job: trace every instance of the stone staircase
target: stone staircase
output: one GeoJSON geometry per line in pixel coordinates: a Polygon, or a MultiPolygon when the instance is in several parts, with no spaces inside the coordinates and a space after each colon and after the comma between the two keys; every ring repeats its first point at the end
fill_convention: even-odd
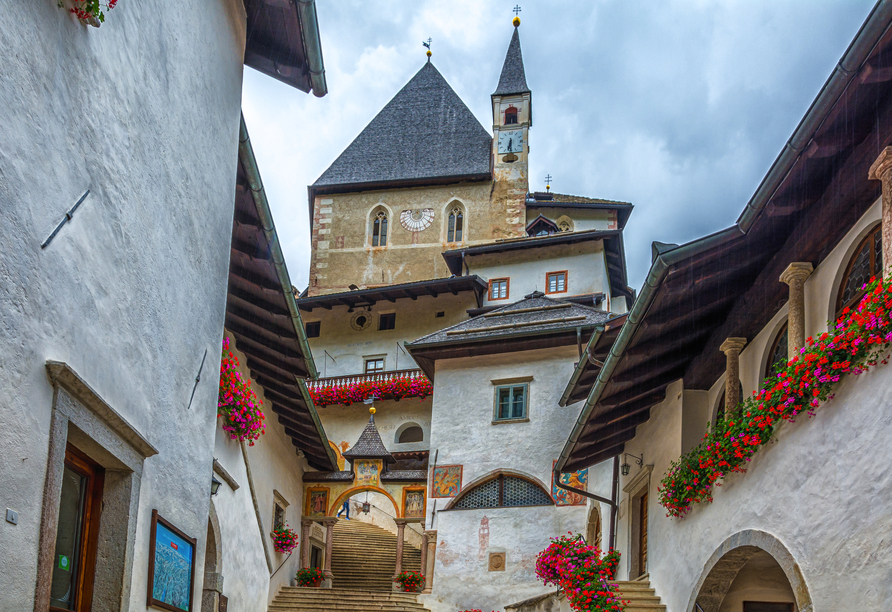
{"type": "MultiPolygon", "coordinates": [[[[380,592],[391,592],[396,559],[396,536],[381,528],[354,519],[349,521],[342,520],[335,524],[333,531],[332,556],[333,589],[380,592]]],[[[403,554],[403,570],[420,571],[420,549],[414,547],[405,542],[403,554]]]]}
{"type": "Polygon", "coordinates": [[[660,599],[657,595],[647,579],[640,579],[633,581],[616,581],[622,599],[630,602],[623,612],[666,612],[666,606],[660,603],[660,599]]]}
{"type": "Polygon", "coordinates": [[[387,593],[356,590],[297,587],[283,587],[268,607],[268,612],[336,612],[340,611],[359,612],[430,612],[417,601],[417,595],[405,593],[387,593]]]}

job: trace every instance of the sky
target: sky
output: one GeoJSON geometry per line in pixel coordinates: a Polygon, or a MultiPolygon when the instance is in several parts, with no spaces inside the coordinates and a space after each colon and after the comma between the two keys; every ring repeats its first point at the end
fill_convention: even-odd
{"type": "MultiPolygon", "coordinates": [[[[733,225],[874,5],[874,0],[538,0],[521,4],[520,35],[527,80],[532,92],[535,113],[530,135],[530,191],[544,190],[544,177],[551,173],[554,192],[630,202],[636,205],[624,233],[630,286],[639,290],[650,266],[652,241],[681,244],[733,225]]],[[[316,0],[328,92],[324,98],[314,97],[246,68],[243,90],[243,111],[293,284],[301,290],[307,285],[310,251],[307,186],[311,185],[427,60],[422,41],[432,38],[433,63],[482,124],[490,131],[491,101],[512,32],[513,7],[520,0],[458,0],[361,2],[349,0],[316,0]]]]}

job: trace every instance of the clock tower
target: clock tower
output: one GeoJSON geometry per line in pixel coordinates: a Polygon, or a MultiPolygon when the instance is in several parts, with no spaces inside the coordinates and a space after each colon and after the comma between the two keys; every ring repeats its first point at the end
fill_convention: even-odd
{"type": "Polygon", "coordinates": [[[525,200],[528,190],[529,129],[532,125],[531,92],[526,81],[519,36],[520,19],[515,16],[513,32],[496,90],[491,96],[493,113],[493,137],[492,150],[495,187],[494,197],[505,198],[509,214],[508,225],[519,225],[512,233],[522,235],[525,215],[525,200]],[[519,213],[519,220],[512,217],[514,212],[519,213]]]}

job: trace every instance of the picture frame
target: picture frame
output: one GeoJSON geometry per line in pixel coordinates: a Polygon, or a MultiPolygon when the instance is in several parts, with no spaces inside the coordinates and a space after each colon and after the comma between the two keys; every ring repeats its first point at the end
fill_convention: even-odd
{"type": "Polygon", "coordinates": [[[317,518],[327,516],[329,511],[330,491],[328,487],[310,487],[306,493],[306,507],[304,516],[317,518]]]}
{"type": "Polygon", "coordinates": [[[152,606],[173,612],[193,612],[192,606],[194,587],[196,551],[197,539],[190,537],[158,514],[157,509],[153,509],[151,520],[147,596],[147,606],[152,606]]]}
{"type": "Polygon", "coordinates": [[[402,500],[402,508],[403,518],[424,518],[426,515],[426,487],[407,487],[403,489],[402,500]]]}

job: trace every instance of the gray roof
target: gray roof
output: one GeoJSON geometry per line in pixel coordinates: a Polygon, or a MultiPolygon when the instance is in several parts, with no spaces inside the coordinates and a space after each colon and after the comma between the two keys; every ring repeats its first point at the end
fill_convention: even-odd
{"type": "Polygon", "coordinates": [[[493,95],[498,95],[531,93],[526,81],[519,36],[519,32],[516,26],[509,45],[497,88],[493,95]]]}
{"type": "Polygon", "coordinates": [[[453,177],[477,177],[490,175],[491,136],[449,85],[432,63],[428,62],[416,74],[377,115],[320,177],[314,184],[313,188],[370,183],[381,183],[453,177]]]}
{"type": "Polygon", "coordinates": [[[369,458],[383,458],[387,462],[395,462],[395,459],[385,447],[375,424],[374,415],[371,415],[368,423],[356,443],[348,450],[343,453],[343,457],[350,459],[369,458]]]}
{"type": "Polygon", "coordinates": [[[303,482],[327,482],[331,481],[338,482],[353,482],[355,474],[350,471],[317,472],[308,472],[303,473],[303,482]]]}
{"type": "Polygon", "coordinates": [[[417,339],[407,346],[418,347],[446,342],[454,343],[483,341],[502,336],[520,336],[538,334],[543,332],[558,331],[580,327],[591,327],[614,318],[618,315],[592,307],[558,299],[547,298],[543,293],[536,291],[519,301],[417,339]]]}
{"type": "Polygon", "coordinates": [[[423,470],[389,470],[384,472],[381,476],[381,481],[425,481],[427,478],[427,470],[421,469],[423,470]]]}

